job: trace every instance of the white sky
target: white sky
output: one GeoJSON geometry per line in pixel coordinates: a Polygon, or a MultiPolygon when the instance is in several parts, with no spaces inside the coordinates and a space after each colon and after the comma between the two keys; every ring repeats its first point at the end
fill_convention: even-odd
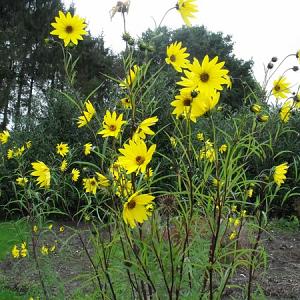
{"type": "MultiPolygon", "coordinates": [[[[276,56],[280,59],[300,49],[300,16],[300,0],[203,0],[197,1],[199,12],[192,23],[196,25],[203,25],[209,30],[215,32],[221,31],[225,34],[232,35],[232,39],[235,43],[234,52],[237,57],[247,60],[252,58],[254,62],[254,75],[262,83],[264,72],[263,64],[266,65],[272,56],[276,56]]],[[[114,18],[110,20],[109,11],[117,2],[117,0],[64,0],[67,7],[72,1],[75,5],[77,14],[86,19],[89,31],[96,36],[103,32],[106,47],[110,47],[113,51],[117,52],[124,49],[124,43],[121,39],[123,28],[123,21],[120,13],[116,14],[114,18]]],[[[127,31],[135,38],[148,28],[154,28],[154,23],[152,17],[159,23],[162,16],[167,9],[175,5],[176,0],[131,0],[130,10],[127,19],[127,31]]],[[[184,24],[178,12],[173,9],[162,24],[173,29],[179,28],[184,24]]],[[[300,70],[297,74],[290,70],[287,76],[292,83],[300,82],[300,70]]],[[[282,71],[294,65],[299,65],[295,57],[291,57],[288,61],[288,65],[283,67],[282,71]]]]}

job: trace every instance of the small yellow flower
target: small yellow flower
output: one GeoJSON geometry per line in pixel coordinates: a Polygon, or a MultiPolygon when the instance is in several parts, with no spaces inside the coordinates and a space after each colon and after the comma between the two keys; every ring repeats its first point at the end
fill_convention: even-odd
{"type": "Polygon", "coordinates": [[[245,218],[247,215],[247,211],[246,210],[242,210],[240,213],[240,217],[243,218],[245,218]]]}
{"type": "Polygon", "coordinates": [[[61,232],[64,232],[65,229],[64,226],[60,226],[59,231],[59,232],[63,233],[61,232]]]}
{"type": "Polygon", "coordinates": [[[18,245],[14,245],[14,246],[11,251],[11,253],[14,259],[15,258],[19,258],[20,256],[20,251],[17,246],[18,245]]]}
{"type": "Polygon", "coordinates": [[[127,170],[127,174],[130,174],[134,172],[138,173],[140,172],[145,173],[147,165],[149,164],[152,158],[154,152],[156,148],[155,144],[148,149],[144,141],[142,140],[134,141],[130,140],[128,144],[124,144],[124,148],[118,151],[124,156],[119,156],[118,163],[127,170]]]}
{"type": "Polygon", "coordinates": [[[49,252],[54,252],[56,249],[56,245],[52,245],[54,246],[51,246],[49,250],[51,251],[49,252]]]}
{"type": "Polygon", "coordinates": [[[0,140],[1,144],[5,144],[7,143],[10,136],[10,134],[8,130],[4,130],[3,132],[0,132],[0,140]]]}
{"type": "Polygon", "coordinates": [[[293,101],[291,100],[289,100],[285,102],[281,108],[279,114],[280,118],[283,123],[287,123],[290,118],[292,107],[293,109],[293,101]]]}
{"type": "Polygon", "coordinates": [[[26,242],[23,242],[21,245],[21,249],[20,253],[21,257],[25,257],[29,254],[28,253],[26,242]]]}
{"type": "Polygon", "coordinates": [[[272,93],[277,99],[281,99],[286,98],[287,94],[291,93],[290,92],[290,83],[288,82],[287,81],[286,77],[282,76],[281,77],[273,82],[273,86],[272,93]]]}
{"type": "Polygon", "coordinates": [[[117,118],[117,115],[115,111],[111,114],[110,111],[107,110],[105,116],[104,115],[103,128],[105,128],[97,133],[105,137],[111,136],[117,138],[121,130],[122,125],[127,122],[125,121],[123,121],[123,114],[120,114],[117,118]]]}
{"type": "Polygon", "coordinates": [[[74,168],[73,168],[71,172],[72,176],[72,180],[73,182],[77,182],[79,177],[80,177],[80,171],[78,169],[74,168]]]}
{"type": "Polygon", "coordinates": [[[236,205],[232,205],[231,208],[232,213],[233,212],[237,212],[237,206],[236,205]]]}
{"type": "Polygon", "coordinates": [[[12,159],[14,156],[14,151],[11,149],[9,149],[7,153],[7,157],[8,159],[12,159]]]}
{"type": "Polygon", "coordinates": [[[46,246],[44,245],[42,246],[40,252],[41,250],[42,255],[48,255],[49,253],[49,248],[46,246]]]}
{"type": "Polygon", "coordinates": [[[63,160],[61,164],[60,169],[62,172],[65,172],[67,168],[67,164],[68,165],[66,160],[63,160]]]}
{"type": "Polygon", "coordinates": [[[177,144],[177,142],[175,138],[174,137],[170,137],[170,142],[173,148],[175,148],[177,144]]]}
{"type": "Polygon", "coordinates": [[[119,84],[121,88],[129,88],[133,86],[135,84],[138,72],[140,71],[140,67],[138,65],[134,65],[132,69],[130,70],[128,75],[127,75],[126,79],[119,84]]]}
{"type": "Polygon", "coordinates": [[[219,151],[221,154],[225,153],[227,150],[228,146],[225,144],[224,144],[220,146],[219,151]]]}
{"type": "Polygon", "coordinates": [[[132,105],[131,101],[128,97],[124,97],[126,98],[122,98],[121,101],[120,99],[121,103],[125,109],[132,109],[132,105]]]}
{"type": "Polygon", "coordinates": [[[205,106],[207,101],[210,99],[207,97],[213,94],[219,94],[215,92],[223,89],[222,85],[226,85],[228,82],[227,76],[229,71],[223,68],[225,62],[218,62],[218,55],[211,60],[210,60],[208,55],[206,55],[201,64],[196,57],[194,58],[193,63],[189,65],[189,71],[185,69],[184,73],[186,77],[181,77],[181,81],[177,82],[177,84],[186,88],[192,89],[196,89],[200,91],[201,98],[201,104],[205,106]]]}
{"type": "Polygon", "coordinates": [[[190,54],[186,52],[187,47],[182,48],[182,43],[180,42],[174,42],[168,46],[166,51],[167,53],[167,58],[165,58],[165,60],[167,64],[171,64],[177,72],[182,72],[182,69],[187,67],[190,62],[187,58],[190,54]]]}
{"type": "Polygon", "coordinates": [[[273,175],[274,181],[277,185],[278,186],[280,187],[282,183],[286,180],[286,174],[289,167],[287,162],[284,163],[280,165],[276,166],[275,166],[273,175]]]}
{"type": "Polygon", "coordinates": [[[90,154],[93,146],[91,143],[86,143],[84,146],[84,153],[86,156],[90,154]]]}
{"type": "Polygon", "coordinates": [[[241,223],[239,219],[237,219],[239,218],[235,219],[233,225],[234,223],[234,227],[239,227],[241,223]]]}
{"type": "Polygon", "coordinates": [[[200,131],[197,135],[197,139],[200,141],[204,141],[204,134],[201,132],[200,131]]]}
{"type": "Polygon", "coordinates": [[[234,231],[230,234],[229,238],[230,240],[234,240],[237,236],[237,235],[236,231],[234,231]]]}
{"type": "Polygon", "coordinates": [[[58,154],[62,156],[62,157],[66,156],[69,151],[69,149],[68,144],[64,143],[61,143],[56,145],[57,153],[58,154]]]}
{"type": "Polygon", "coordinates": [[[39,226],[35,225],[33,227],[33,232],[36,233],[38,232],[38,227],[39,226]]]}
{"type": "Polygon", "coordinates": [[[195,5],[196,0],[178,0],[177,5],[176,3],[176,8],[179,12],[185,24],[190,27],[191,25],[190,18],[195,18],[195,17],[194,13],[198,12],[198,9],[196,3],[195,5]]]}
{"type": "Polygon", "coordinates": [[[49,230],[52,230],[53,226],[53,224],[49,224],[48,227],[49,230]]]}
{"type": "Polygon", "coordinates": [[[49,168],[42,162],[40,161],[38,161],[31,164],[34,170],[36,170],[31,173],[32,176],[36,176],[37,178],[38,185],[41,187],[49,188],[50,187],[50,183],[51,177],[49,168]]]}
{"type": "Polygon", "coordinates": [[[32,142],[31,141],[27,141],[26,144],[26,148],[29,149],[32,147],[32,142]]]}
{"type": "Polygon", "coordinates": [[[77,124],[78,128],[82,127],[88,124],[96,113],[96,111],[91,102],[89,101],[91,100],[87,100],[84,104],[86,108],[86,111],[83,111],[83,115],[78,117],[78,119],[77,124]]]}
{"type": "Polygon", "coordinates": [[[253,196],[253,192],[254,192],[253,188],[249,188],[247,191],[247,196],[250,198],[254,197],[253,196]]]}
{"type": "Polygon", "coordinates": [[[15,151],[14,155],[15,157],[19,157],[22,156],[23,152],[24,154],[25,149],[24,145],[20,147],[15,151]]]}
{"type": "Polygon", "coordinates": [[[72,43],[76,45],[78,44],[78,40],[83,40],[82,36],[87,34],[87,32],[83,29],[87,26],[84,22],[84,19],[76,15],[72,16],[70,12],[69,11],[66,15],[61,11],[59,11],[59,16],[54,18],[56,22],[51,23],[52,27],[54,27],[54,30],[49,33],[52,35],[56,35],[61,39],[64,41],[64,45],[65,47],[72,43]]]}
{"type": "Polygon", "coordinates": [[[97,177],[98,181],[97,182],[99,187],[108,187],[110,185],[109,180],[105,176],[98,172],[96,172],[97,177]]]}
{"type": "Polygon", "coordinates": [[[150,129],[150,125],[151,126],[155,125],[158,121],[158,120],[157,116],[149,118],[148,118],[141,122],[138,127],[133,137],[134,140],[141,138],[141,139],[145,139],[146,137],[146,135],[152,135],[156,134],[150,129]]]}
{"type": "Polygon", "coordinates": [[[87,193],[91,193],[95,195],[97,191],[98,185],[98,183],[95,177],[91,177],[93,178],[84,178],[83,181],[84,188],[87,193]]]}
{"type": "Polygon", "coordinates": [[[151,204],[155,197],[151,195],[147,194],[140,194],[140,196],[138,191],[131,196],[129,198],[125,204],[124,203],[123,212],[123,219],[125,223],[130,225],[131,229],[132,228],[136,227],[136,222],[140,223],[141,224],[146,220],[148,219],[152,212],[147,209],[147,205],[151,204]]]}
{"type": "Polygon", "coordinates": [[[29,180],[25,177],[19,177],[16,179],[16,183],[20,186],[24,187],[28,181],[29,180]]]}

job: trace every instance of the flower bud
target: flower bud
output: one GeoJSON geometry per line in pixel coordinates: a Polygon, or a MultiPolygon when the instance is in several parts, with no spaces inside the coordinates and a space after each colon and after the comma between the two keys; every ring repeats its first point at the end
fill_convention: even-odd
{"type": "Polygon", "coordinates": [[[276,57],[272,57],[271,61],[273,62],[277,62],[278,58],[276,57]]]}
{"type": "Polygon", "coordinates": [[[269,62],[267,66],[268,69],[272,69],[274,65],[272,64],[274,63],[269,62]]]}
{"type": "Polygon", "coordinates": [[[197,97],[198,93],[198,91],[194,90],[191,92],[191,97],[193,98],[197,97]]]}
{"type": "Polygon", "coordinates": [[[257,121],[260,122],[262,122],[263,123],[268,121],[269,120],[269,116],[267,115],[258,115],[257,117],[257,121]]]}
{"type": "Polygon", "coordinates": [[[300,94],[296,94],[293,98],[294,101],[298,103],[300,102],[300,94]]]}
{"type": "Polygon", "coordinates": [[[299,67],[297,66],[293,66],[292,70],[295,72],[299,70],[299,67]]]}
{"type": "Polygon", "coordinates": [[[257,104],[253,104],[252,106],[251,104],[250,110],[254,113],[259,113],[261,110],[261,106],[257,104]]]}

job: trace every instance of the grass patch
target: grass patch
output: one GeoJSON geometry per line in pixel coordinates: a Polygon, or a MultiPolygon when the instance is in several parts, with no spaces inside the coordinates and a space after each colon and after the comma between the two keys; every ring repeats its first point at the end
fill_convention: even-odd
{"type": "MultiPolygon", "coordinates": [[[[15,222],[4,222],[0,223],[0,261],[5,259],[6,256],[9,255],[12,248],[14,244],[19,244],[24,241],[27,241],[28,234],[27,227],[27,223],[24,221],[19,221],[15,222]]],[[[7,298],[5,299],[9,299],[11,298],[7,298]]]]}

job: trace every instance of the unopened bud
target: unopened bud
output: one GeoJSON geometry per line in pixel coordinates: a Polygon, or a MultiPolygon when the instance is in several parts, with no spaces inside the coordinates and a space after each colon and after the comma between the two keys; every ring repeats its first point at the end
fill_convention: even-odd
{"type": "Polygon", "coordinates": [[[297,71],[299,70],[299,67],[297,66],[293,66],[292,70],[296,72],[297,71]]]}
{"type": "Polygon", "coordinates": [[[294,101],[298,103],[299,101],[300,103],[300,94],[298,94],[294,96],[293,99],[294,101]]]}
{"type": "Polygon", "coordinates": [[[138,46],[141,51],[143,51],[147,49],[147,47],[146,43],[142,42],[140,42],[139,41],[138,46]]]}
{"type": "Polygon", "coordinates": [[[267,67],[268,69],[272,69],[274,65],[272,64],[274,63],[269,62],[271,63],[268,63],[267,67]]]}
{"type": "Polygon", "coordinates": [[[278,58],[276,57],[272,57],[271,61],[273,62],[277,62],[278,58]]]}
{"type": "Polygon", "coordinates": [[[191,97],[193,98],[197,97],[198,93],[196,90],[193,90],[191,93],[191,97]]]}
{"type": "Polygon", "coordinates": [[[260,122],[262,122],[263,123],[268,121],[269,120],[269,116],[267,115],[258,115],[257,117],[257,121],[260,122]]]}
{"type": "Polygon", "coordinates": [[[253,104],[252,106],[251,104],[250,110],[254,113],[259,113],[261,110],[261,106],[257,104],[253,104]]]}

